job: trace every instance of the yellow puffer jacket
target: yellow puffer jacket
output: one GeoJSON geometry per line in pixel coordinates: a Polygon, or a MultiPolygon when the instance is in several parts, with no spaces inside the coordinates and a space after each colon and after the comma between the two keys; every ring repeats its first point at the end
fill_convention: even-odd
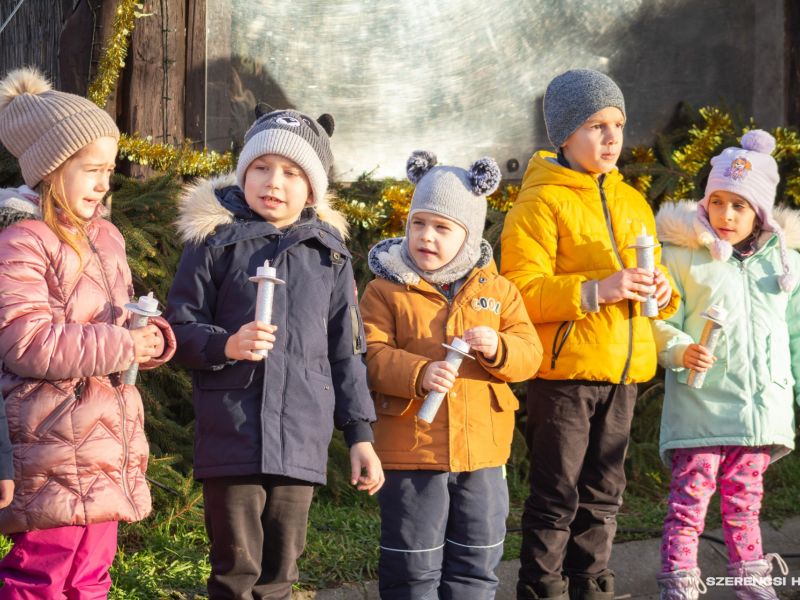
{"type": "Polygon", "coordinates": [[[518,290],[506,279],[498,274],[491,257],[491,247],[484,241],[479,266],[473,269],[450,304],[443,294],[406,267],[399,256],[399,239],[381,241],[370,253],[370,267],[378,277],[369,283],[360,304],[366,333],[368,375],[378,418],[374,425],[375,447],[385,469],[409,470],[422,469],[458,472],[503,465],[509,457],[518,401],[506,382],[523,381],[534,375],[541,361],[542,347],[536,332],[528,317],[518,290]],[[446,359],[446,350],[442,345],[478,325],[493,327],[499,334],[498,354],[493,364],[478,356],[476,360],[464,359],[455,384],[430,425],[415,418],[424,398],[420,385],[421,376],[429,362],[446,359]]]}
{"type": "MultiPolygon", "coordinates": [[[[538,376],[550,380],[572,379],[624,383],[644,382],[653,377],[656,367],[656,350],[650,320],[641,315],[640,303],[624,300],[614,304],[601,305],[599,312],[593,313],[581,309],[581,284],[588,280],[601,280],[623,268],[636,267],[636,250],[632,248],[644,225],[649,235],[656,236],[653,212],[640,194],[622,181],[622,177],[616,169],[601,179],[561,166],[553,153],[541,151],[534,154],[528,165],[517,200],[506,217],[502,237],[501,272],[520,289],[529,315],[542,340],[545,355],[538,376]]],[[[665,319],[677,310],[679,297],[673,284],[673,296],[658,316],[665,319]]],[[[658,247],[655,252],[656,266],[669,277],[658,247]]]]}

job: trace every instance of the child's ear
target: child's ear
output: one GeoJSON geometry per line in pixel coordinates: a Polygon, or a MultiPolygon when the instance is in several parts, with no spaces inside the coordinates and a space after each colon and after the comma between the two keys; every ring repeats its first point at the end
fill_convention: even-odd
{"type": "Polygon", "coordinates": [[[311,193],[309,194],[304,206],[310,206],[314,204],[314,200],[313,193],[311,193]]]}

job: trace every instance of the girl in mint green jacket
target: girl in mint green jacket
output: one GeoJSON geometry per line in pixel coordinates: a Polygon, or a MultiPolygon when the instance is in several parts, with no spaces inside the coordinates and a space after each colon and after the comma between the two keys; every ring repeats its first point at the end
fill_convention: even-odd
{"type": "Polygon", "coordinates": [[[794,448],[794,401],[800,392],[800,253],[800,215],[794,211],[773,209],[779,172],[771,153],[776,143],[770,134],[756,129],[742,137],[742,147],[728,148],[714,158],[703,200],[664,205],[657,216],[658,237],[664,242],[663,259],[673,277],[683,300],[677,313],[665,321],[654,322],[660,362],[667,370],[660,445],[661,457],[672,466],[672,482],[662,544],[662,573],[658,578],[662,599],[696,599],[703,586],[697,566],[697,542],[711,496],[719,484],[723,525],[731,575],[740,578],[735,590],[738,599],[778,599],[765,577],[771,573],[770,559],[779,557],[762,553],[759,513],[763,493],[762,476],[768,465],[794,448]],[[698,344],[706,321],[703,314],[712,304],[728,311],[714,354],[698,344]],[[700,390],[686,384],[691,370],[706,373],[700,390]]]}

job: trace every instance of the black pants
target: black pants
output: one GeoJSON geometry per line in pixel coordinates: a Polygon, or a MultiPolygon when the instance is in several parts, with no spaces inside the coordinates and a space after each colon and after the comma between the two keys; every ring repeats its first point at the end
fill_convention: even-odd
{"type": "Polygon", "coordinates": [[[529,383],[527,399],[528,420],[526,434],[530,457],[530,495],[526,501],[522,520],[523,538],[521,553],[520,581],[527,584],[560,582],[563,576],[596,577],[609,573],[608,566],[618,513],[626,483],[624,465],[636,395],[636,386],[582,381],[552,381],[536,379],[529,383]]]}
{"type": "Polygon", "coordinates": [[[210,478],[203,481],[206,527],[211,544],[210,554],[211,572],[207,585],[210,600],[224,599],[249,600],[290,600],[292,583],[298,580],[297,560],[304,550],[309,509],[313,493],[313,484],[275,475],[242,476],[210,478]]]}

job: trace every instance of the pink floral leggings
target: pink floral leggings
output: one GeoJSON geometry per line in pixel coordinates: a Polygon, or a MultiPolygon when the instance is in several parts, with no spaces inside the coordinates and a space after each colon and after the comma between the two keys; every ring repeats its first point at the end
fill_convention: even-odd
{"type": "Polygon", "coordinates": [[[712,446],[713,447],[677,449],[672,454],[672,479],[662,541],[662,572],[669,572],[697,567],[698,536],[703,532],[705,518],[710,500],[715,491],[717,477],[720,485],[722,522],[730,563],[762,559],[762,551],[759,515],[763,493],[763,475],[770,461],[770,455],[766,447],[712,446]]]}

